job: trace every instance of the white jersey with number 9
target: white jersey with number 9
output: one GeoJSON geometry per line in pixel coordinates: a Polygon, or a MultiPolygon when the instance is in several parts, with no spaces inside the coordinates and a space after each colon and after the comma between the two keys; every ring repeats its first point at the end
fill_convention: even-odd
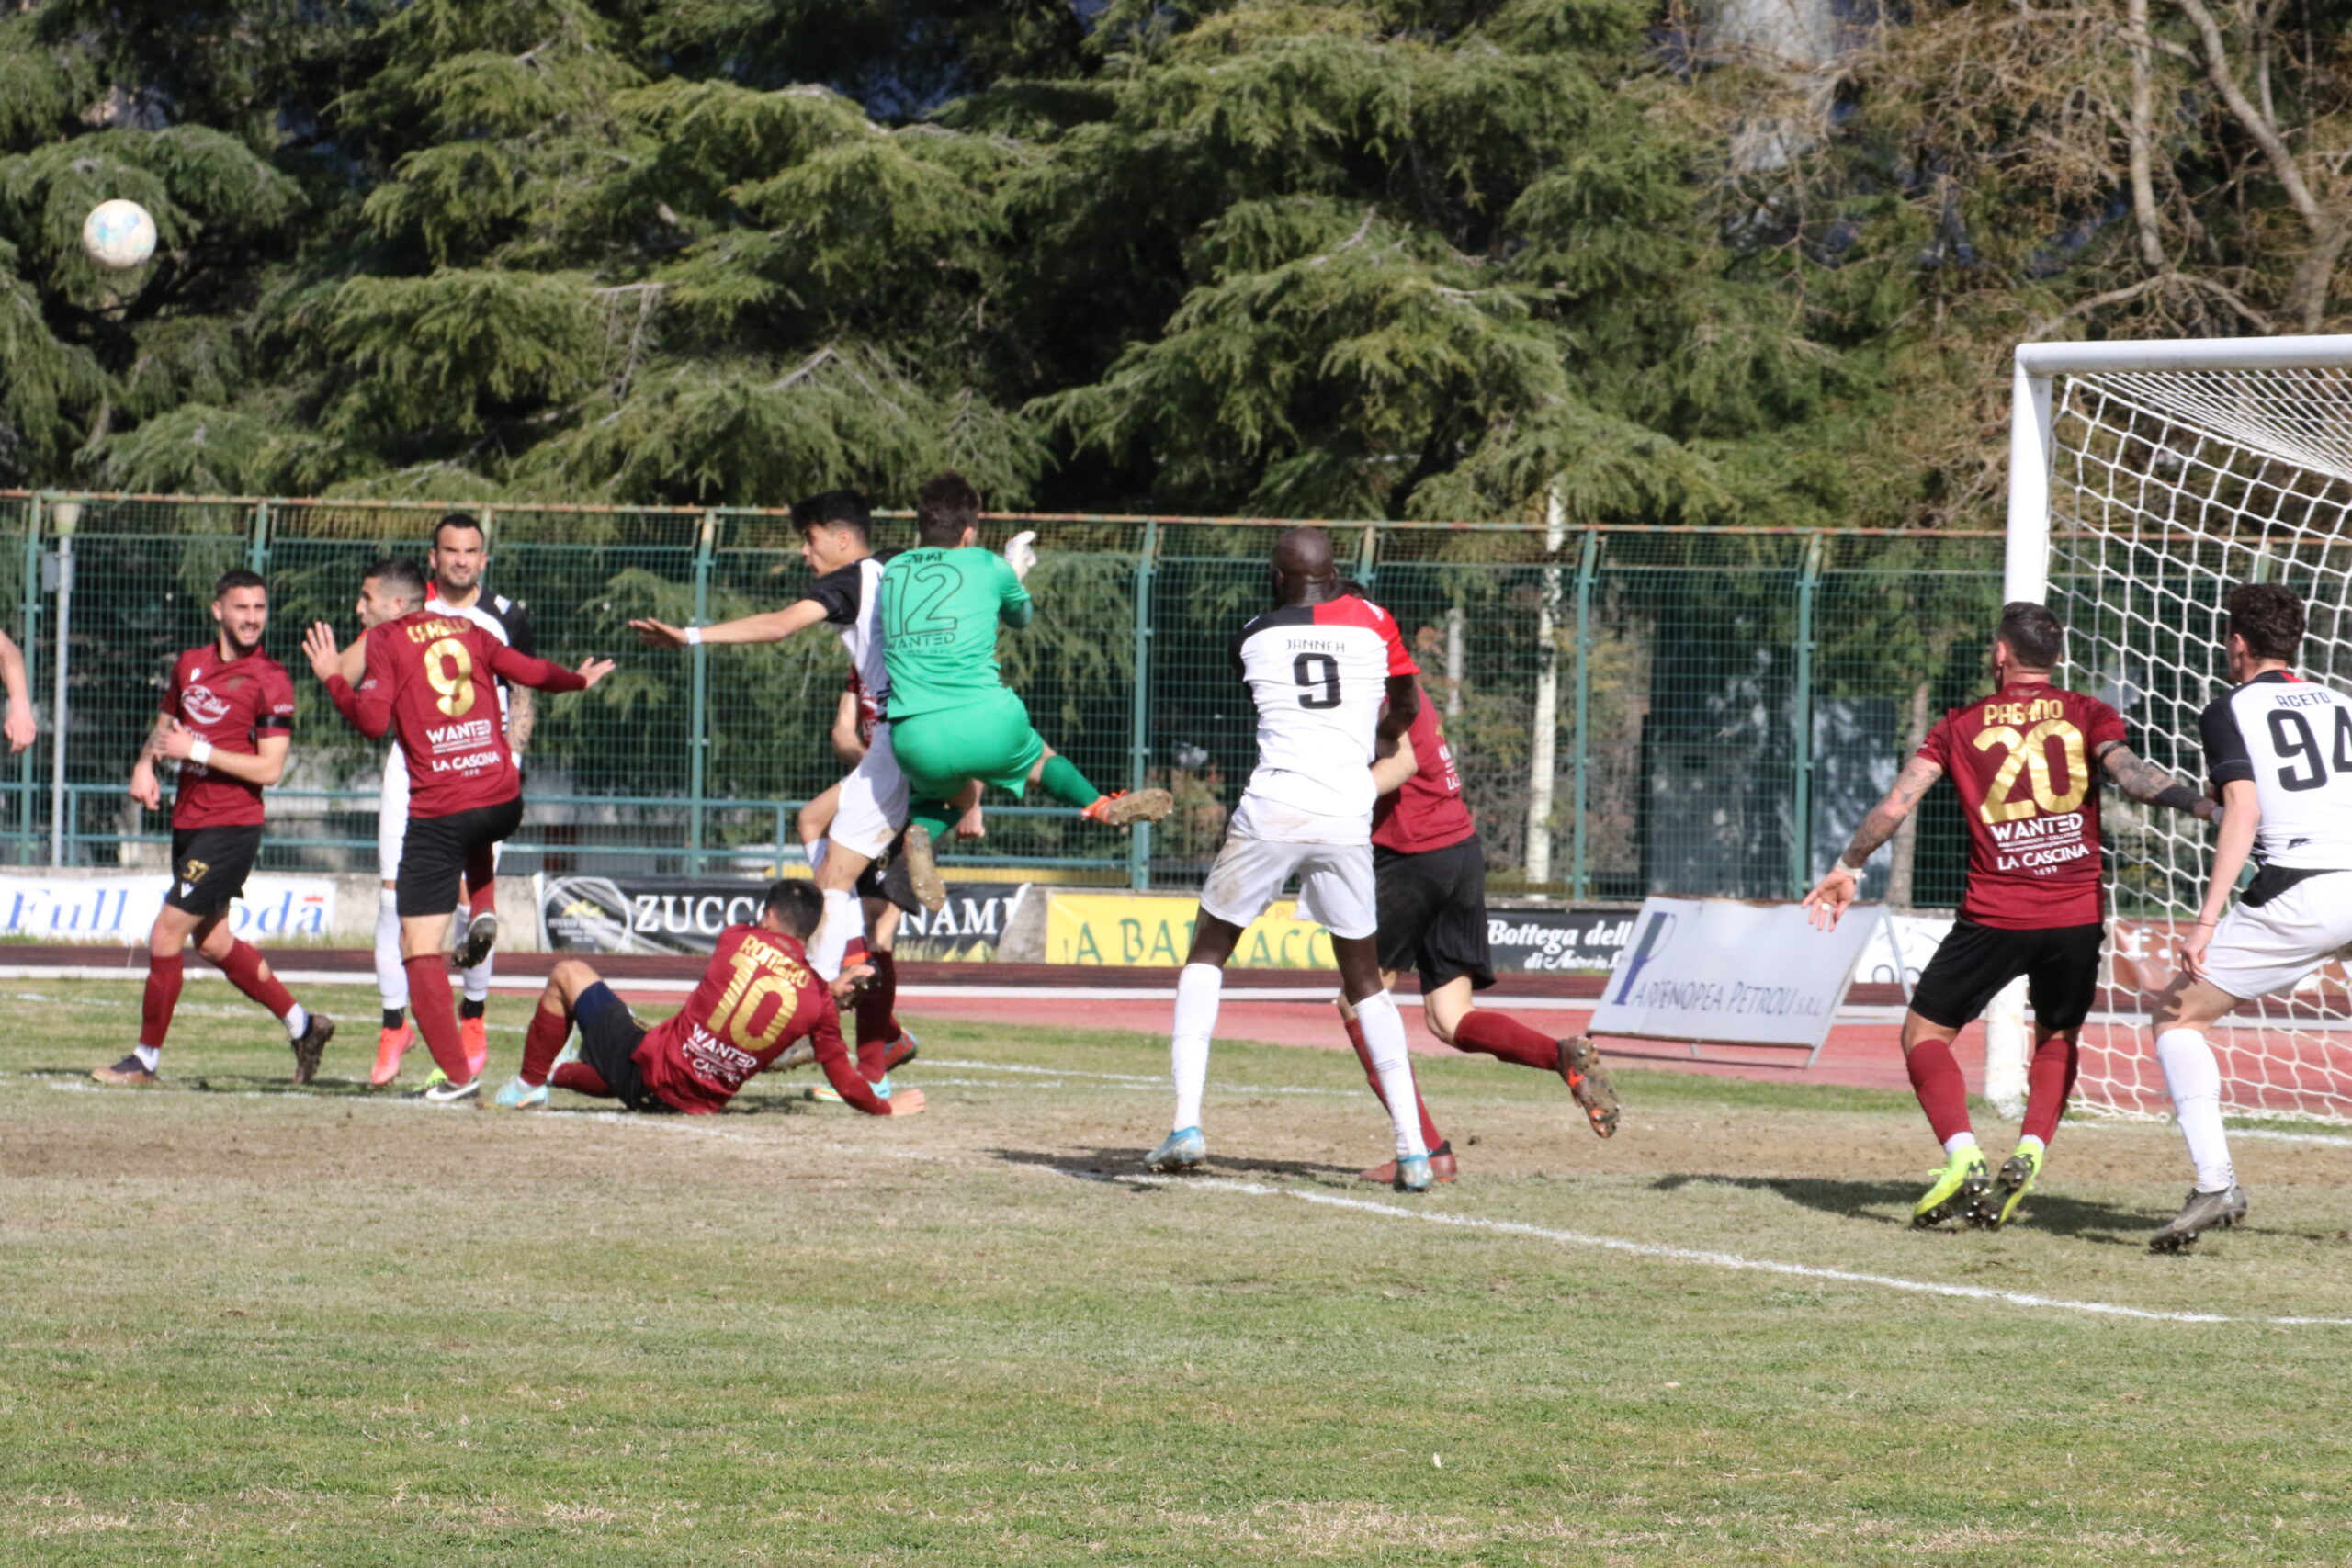
{"type": "Polygon", "coordinates": [[[1419,674],[1390,615],[1363,598],[1349,595],[1317,604],[1284,606],[1251,620],[1233,640],[1232,655],[1237,671],[1250,689],[1257,710],[1258,762],[1235,820],[1259,838],[1329,838],[1331,822],[1361,823],[1360,836],[1350,827],[1351,841],[1368,841],[1375,795],[1370,772],[1388,676],[1419,674]]]}

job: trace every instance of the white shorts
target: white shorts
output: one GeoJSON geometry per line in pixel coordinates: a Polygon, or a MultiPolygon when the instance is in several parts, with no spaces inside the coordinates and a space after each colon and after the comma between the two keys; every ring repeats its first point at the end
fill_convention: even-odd
{"type": "Polygon", "coordinates": [[[867,750],[854,771],[841,781],[839,806],[825,836],[834,844],[870,860],[878,858],[907,822],[910,790],[890,742],[890,726],[886,722],[875,725],[867,750]]]}
{"type": "Polygon", "coordinates": [[[1199,901],[1203,912],[1238,927],[1246,927],[1267,909],[1295,874],[1301,883],[1300,911],[1340,938],[1367,938],[1375,934],[1377,924],[1374,874],[1371,844],[1258,839],[1229,833],[1212,867],[1199,901]]]}
{"type": "Polygon", "coordinates": [[[2203,958],[2206,977],[2218,988],[2244,1001],[2290,989],[2352,945],[2352,872],[2327,872],[2298,882],[2256,908],[2236,903],[2220,922],[2203,958]]]}
{"type": "MultiPolygon", "coordinates": [[[[379,817],[379,879],[384,884],[397,883],[409,817],[411,781],[402,748],[396,742],[389,748],[381,786],[379,817]]],[[[493,865],[497,863],[503,852],[503,843],[493,845],[493,865]]]]}

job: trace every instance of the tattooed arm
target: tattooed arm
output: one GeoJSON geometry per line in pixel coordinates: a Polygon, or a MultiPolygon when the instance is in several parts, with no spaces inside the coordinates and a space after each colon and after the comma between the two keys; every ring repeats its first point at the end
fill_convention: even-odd
{"type": "Polygon", "coordinates": [[[1856,873],[1880,846],[1886,842],[1943,772],[1938,763],[1915,755],[1905,763],[1893,788],[1865,818],[1840,858],[1804,897],[1802,905],[1811,912],[1814,925],[1830,931],[1858,895],[1856,873]]]}
{"type": "Polygon", "coordinates": [[[2105,774],[2127,797],[2139,802],[2190,812],[2202,820],[2220,820],[2222,808],[2191,786],[2134,753],[2122,742],[2110,742],[2098,751],[2097,760],[2105,774]]]}

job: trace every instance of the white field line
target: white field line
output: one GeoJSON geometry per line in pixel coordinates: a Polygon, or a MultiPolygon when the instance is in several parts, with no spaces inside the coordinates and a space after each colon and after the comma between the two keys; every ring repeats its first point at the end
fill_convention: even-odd
{"type": "Polygon", "coordinates": [[[1875,1287],[1898,1292],[2146,1321],[2195,1324],[2352,1326],[2352,1317],[2286,1316],[2245,1316],[2154,1310],[1966,1285],[1932,1282],[1823,1267],[1751,1258],[1736,1254],[1645,1243],[1476,1216],[1413,1209],[1353,1198],[1221,1178],[1121,1176],[1052,1167],[1051,1172],[1088,1181],[1213,1190],[1258,1196],[1287,1197],[1307,1203],[1362,1212],[1388,1218],[1518,1235],[1638,1257],[1724,1269],[1875,1287]]]}

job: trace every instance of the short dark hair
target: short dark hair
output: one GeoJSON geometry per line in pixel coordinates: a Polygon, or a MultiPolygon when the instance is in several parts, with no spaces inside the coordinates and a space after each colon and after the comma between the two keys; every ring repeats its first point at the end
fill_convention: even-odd
{"type": "Polygon", "coordinates": [[[2241,583],[2229,591],[2223,604],[2229,618],[2229,631],[2244,639],[2249,652],[2258,658],[2290,661],[2295,659],[2307,626],[2303,598],[2281,583],[2241,583]]]}
{"type": "Polygon", "coordinates": [[[427,597],[425,578],[423,570],[413,561],[406,558],[387,557],[373,562],[363,573],[363,581],[373,581],[392,591],[396,596],[413,601],[422,608],[427,597]]]}
{"type": "Polygon", "coordinates": [[[444,531],[453,527],[467,529],[483,536],[486,543],[486,529],[479,518],[468,513],[453,511],[444,514],[435,525],[430,536],[432,545],[437,548],[444,531]]]}
{"type": "Polygon", "coordinates": [[[764,896],[764,908],[793,936],[805,940],[814,933],[822,918],[823,901],[811,882],[780,880],[771,884],[764,896]]]}
{"type": "Polygon", "coordinates": [[[792,522],[805,534],[819,527],[844,527],[854,531],[861,539],[870,543],[871,532],[870,508],[865,497],[857,490],[845,488],[828,491],[796,502],[791,508],[792,522]]]}
{"type": "Polygon", "coordinates": [[[1336,587],[1340,594],[1356,596],[1371,603],[1370,591],[1358,580],[1344,575],[1336,579],[1336,587]]]}
{"type": "Polygon", "coordinates": [[[216,581],[214,597],[216,601],[223,597],[231,591],[243,588],[260,589],[266,592],[266,581],[258,573],[247,569],[238,568],[224,571],[216,581]]]}
{"type": "Polygon", "coordinates": [[[2042,672],[2052,669],[2064,658],[2065,630],[2058,617],[2043,604],[2029,601],[2016,601],[2005,604],[1996,633],[1996,639],[2007,643],[2018,667],[2042,672]]]}
{"type": "Polygon", "coordinates": [[[978,492],[962,474],[947,470],[924,482],[918,491],[916,512],[917,534],[920,545],[935,547],[955,547],[965,530],[978,525],[980,502],[978,492]]]}

